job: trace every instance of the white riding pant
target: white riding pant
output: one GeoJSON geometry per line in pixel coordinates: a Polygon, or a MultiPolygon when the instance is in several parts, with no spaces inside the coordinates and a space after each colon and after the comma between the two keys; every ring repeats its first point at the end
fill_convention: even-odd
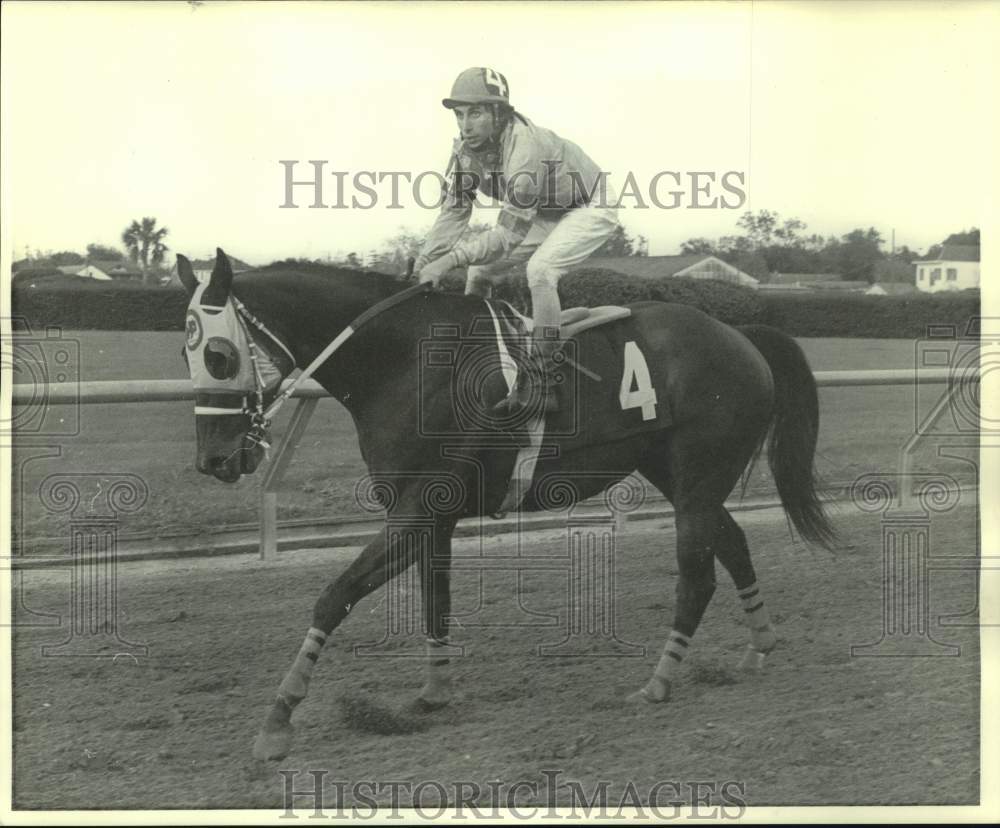
{"type": "Polygon", "coordinates": [[[527,261],[527,282],[533,292],[540,288],[555,288],[560,277],[570,269],[582,263],[604,243],[620,225],[616,207],[612,206],[618,199],[609,189],[604,206],[588,205],[575,208],[554,220],[537,216],[523,242],[511,252],[510,257],[486,264],[468,267],[467,292],[476,292],[477,283],[491,284],[491,277],[508,269],[513,263],[527,261]]]}

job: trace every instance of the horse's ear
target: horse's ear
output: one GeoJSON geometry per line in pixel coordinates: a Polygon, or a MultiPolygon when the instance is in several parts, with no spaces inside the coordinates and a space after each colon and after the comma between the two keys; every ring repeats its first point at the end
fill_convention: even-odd
{"type": "Polygon", "coordinates": [[[182,284],[191,296],[193,295],[199,284],[198,280],[194,273],[191,263],[185,256],[178,254],[177,259],[178,276],[182,284]]]}
{"type": "Polygon", "coordinates": [[[229,295],[233,279],[233,273],[229,259],[221,248],[217,248],[217,258],[208,284],[202,298],[203,304],[218,306],[224,305],[229,295]]]}

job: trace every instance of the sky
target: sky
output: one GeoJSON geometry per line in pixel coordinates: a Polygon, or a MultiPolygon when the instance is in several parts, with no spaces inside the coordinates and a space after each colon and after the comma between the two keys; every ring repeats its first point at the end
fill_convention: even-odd
{"type": "MultiPolygon", "coordinates": [[[[288,256],[321,257],[374,250],[401,227],[423,231],[435,218],[403,183],[395,209],[389,180],[378,186],[373,208],[311,209],[308,188],[295,188],[298,209],[284,209],[284,160],[296,160],[296,177],[312,177],[308,160],[325,160],[325,201],[336,201],[334,171],[346,173],[345,200],[369,201],[349,185],[357,172],[443,172],[456,131],[453,117],[440,103],[458,72],[469,66],[488,66],[506,74],[514,106],[534,121],[579,144],[621,186],[630,172],[644,193],[657,172],[678,172],[684,185],[680,208],[666,209],[627,198],[620,214],[629,233],[648,237],[650,254],[676,253],[684,239],[733,233],[742,210],[771,209],[826,237],[873,225],[889,241],[923,250],[949,233],[985,223],[993,161],[998,11],[991,3],[844,3],[554,4],[76,3],[8,2],[2,5],[4,242],[17,259],[27,250],[82,250],[91,242],[115,245],[129,221],[150,214],[168,227],[170,250],[201,258],[218,246],[254,264],[288,256]],[[728,195],[717,183],[726,172],[741,174],[746,201],[737,209],[692,209],[692,202],[728,195]],[[717,182],[705,197],[691,194],[690,172],[713,172],[717,182]]],[[[660,202],[670,204],[671,179],[660,179],[660,202]]],[[[425,205],[436,195],[430,178],[420,192],[425,205]]],[[[497,211],[484,209],[477,218],[492,222],[497,211]]]]}

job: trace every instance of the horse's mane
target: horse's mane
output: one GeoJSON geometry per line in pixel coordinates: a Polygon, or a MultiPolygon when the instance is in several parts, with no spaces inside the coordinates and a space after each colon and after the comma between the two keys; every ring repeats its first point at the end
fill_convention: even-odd
{"type": "Polygon", "coordinates": [[[412,284],[401,277],[379,272],[316,262],[301,262],[290,259],[249,270],[237,276],[235,285],[238,290],[241,285],[249,287],[291,282],[321,290],[334,282],[352,292],[358,292],[391,295],[412,284]]]}
{"type": "Polygon", "coordinates": [[[371,286],[376,284],[380,287],[400,289],[408,284],[402,277],[379,272],[317,262],[290,260],[272,262],[272,263],[245,273],[245,277],[251,277],[255,274],[265,275],[269,279],[284,275],[295,276],[321,277],[323,279],[336,279],[346,284],[361,286],[371,286]]]}
{"type": "MultiPolygon", "coordinates": [[[[233,292],[257,314],[265,318],[275,313],[280,317],[290,318],[312,327],[321,328],[329,324],[332,309],[349,311],[353,316],[379,301],[404,289],[413,283],[394,275],[314,262],[285,261],[237,274],[233,284],[233,292]]],[[[352,316],[340,321],[345,324],[352,316]]]]}

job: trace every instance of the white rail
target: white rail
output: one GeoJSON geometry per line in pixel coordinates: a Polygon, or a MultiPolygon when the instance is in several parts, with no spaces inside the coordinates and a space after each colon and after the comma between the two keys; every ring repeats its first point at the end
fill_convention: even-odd
{"type": "MultiPolygon", "coordinates": [[[[189,380],[129,380],[47,384],[42,386],[15,383],[12,387],[12,405],[54,405],[167,402],[194,400],[194,393],[189,380]]],[[[292,460],[295,449],[314,411],[318,399],[329,396],[328,392],[313,380],[307,380],[293,395],[299,402],[285,431],[281,437],[265,475],[261,496],[260,517],[261,521],[260,552],[262,558],[274,557],[277,550],[277,493],[283,476],[292,460]]],[[[849,371],[816,371],[814,376],[819,387],[893,386],[923,384],[948,384],[953,387],[979,379],[978,371],[957,373],[947,368],[849,371]]]]}
{"type": "MultiPolygon", "coordinates": [[[[139,403],[193,400],[194,394],[188,379],[161,380],[96,381],[73,383],[53,383],[41,388],[31,384],[13,384],[13,404],[139,403]]],[[[818,371],[813,373],[819,387],[912,385],[918,383],[934,384],[977,379],[964,374],[956,376],[953,370],[946,368],[908,369],[845,371],[818,371]]],[[[292,395],[297,398],[322,398],[330,395],[314,380],[308,380],[292,395]]]]}

